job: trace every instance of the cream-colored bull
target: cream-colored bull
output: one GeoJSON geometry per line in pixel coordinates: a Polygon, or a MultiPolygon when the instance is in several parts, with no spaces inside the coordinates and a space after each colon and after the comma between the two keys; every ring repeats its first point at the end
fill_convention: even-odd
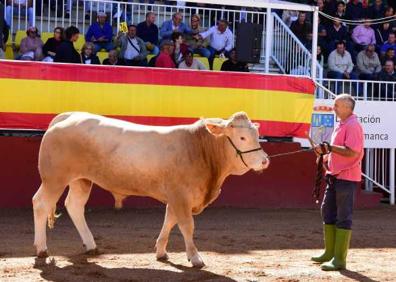
{"type": "Polygon", "coordinates": [[[33,198],[35,233],[34,243],[38,256],[47,256],[46,233],[46,224],[53,227],[56,203],[68,184],[70,188],[65,203],[68,212],[79,233],[88,253],[97,250],[94,238],[87,225],[84,214],[84,208],[94,182],[114,195],[118,206],[123,198],[130,195],[149,196],[166,204],[166,211],[163,226],[156,243],[156,259],[168,259],[166,248],[170,231],[177,223],[182,233],[185,241],[187,257],[195,267],[202,267],[204,263],[193,242],[194,221],[193,215],[198,214],[207,206],[218,197],[222,183],[228,175],[242,175],[251,169],[258,171],[265,169],[269,164],[268,155],[259,147],[257,126],[251,122],[244,112],[236,113],[227,120],[219,119],[201,119],[193,124],[167,127],[141,125],[104,117],[87,113],[76,112],[61,114],[54,118],[42,140],[39,155],[39,167],[42,183],[33,198]]]}

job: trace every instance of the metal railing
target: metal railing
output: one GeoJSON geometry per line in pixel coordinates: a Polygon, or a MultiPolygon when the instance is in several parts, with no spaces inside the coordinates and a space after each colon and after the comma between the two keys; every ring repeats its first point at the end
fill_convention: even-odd
{"type": "MultiPolygon", "coordinates": [[[[328,89],[333,93],[337,94],[346,93],[350,94],[358,100],[377,101],[396,101],[396,82],[377,81],[355,80],[348,80],[330,79],[324,78],[322,79],[317,79],[318,83],[319,83],[328,89]]],[[[322,98],[326,99],[331,97],[327,93],[319,89],[318,88],[316,95],[317,98],[322,98]]]]}
{"type": "MultiPolygon", "coordinates": [[[[282,71],[284,73],[295,75],[311,76],[311,64],[312,56],[311,52],[307,49],[290,29],[276,13],[272,13],[274,20],[273,39],[271,57],[282,71]]],[[[316,69],[317,78],[323,78],[323,68],[318,62],[316,69]]]]}

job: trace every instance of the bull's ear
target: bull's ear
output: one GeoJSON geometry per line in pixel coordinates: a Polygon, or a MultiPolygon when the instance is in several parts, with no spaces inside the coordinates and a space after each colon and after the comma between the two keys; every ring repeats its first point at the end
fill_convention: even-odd
{"type": "Polygon", "coordinates": [[[212,120],[208,119],[206,120],[205,121],[205,126],[208,131],[212,134],[216,136],[220,136],[224,134],[225,133],[225,129],[227,125],[225,121],[221,119],[214,119],[212,120]]]}

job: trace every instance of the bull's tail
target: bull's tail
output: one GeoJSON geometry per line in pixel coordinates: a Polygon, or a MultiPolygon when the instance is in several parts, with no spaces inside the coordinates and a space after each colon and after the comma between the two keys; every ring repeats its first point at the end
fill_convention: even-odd
{"type": "Polygon", "coordinates": [[[73,112],[67,112],[59,114],[53,118],[48,127],[48,129],[49,129],[56,124],[65,120],[73,114],[73,112]]]}
{"type": "Polygon", "coordinates": [[[56,213],[56,208],[52,208],[50,214],[48,216],[48,225],[49,229],[53,229],[56,221],[61,215],[61,213],[57,214],[56,213]]]}

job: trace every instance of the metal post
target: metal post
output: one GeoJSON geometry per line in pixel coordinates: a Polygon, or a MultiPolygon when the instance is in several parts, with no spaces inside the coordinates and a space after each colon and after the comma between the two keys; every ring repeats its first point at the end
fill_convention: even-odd
{"type": "Polygon", "coordinates": [[[391,205],[395,205],[395,165],[395,151],[396,149],[392,148],[391,150],[390,148],[390,164],[389,168],[390,186],[390,203],[391,205]]]}
{"type": "Polygon", "coordinates": [[[313,27],[312,50],[312,55],[311,76],[312,80],[315,80],[317,76],[316,70],[317,68],[317,55],[318,35],[318,7],[315,7],[314,9],[313,20],[313,27]]]}
{"type": "MultiPolygon", "coordinates": [[[[117,5],[117,23],[116,34],[118,35],[120,23],[120,19],[121,11],[120,2],[118,2],[117,5]]],[[[126,18],[126,15],[125,16],[126,18]]]]}
{"type": "MultiPolygon", "coordinates": [[[[32,18],[33,16],[32,23],[35,28],[36,24],[36,0],[33,0],[32,7],[33,5],[32,10],[33,8],[33,13],[32,18]]],[[[26,5],[26,10],[28,10],[28,8],[26,5]]],[[[27,20],[28,22],[28,17],[27,20]]],[[[38,0],[40,1],[42,0],[38,0]]]]}
{"type": "Polygon", "coordinates": [[[265,41],[266,39],[265,46],[265,73],[269,73],[269,66],[272,46],[273,26],[273,21],[272,10],[271,8],[267,8],[267,12],[266,17],[267,15],[266,22],[266,32],[265,41]]]}

